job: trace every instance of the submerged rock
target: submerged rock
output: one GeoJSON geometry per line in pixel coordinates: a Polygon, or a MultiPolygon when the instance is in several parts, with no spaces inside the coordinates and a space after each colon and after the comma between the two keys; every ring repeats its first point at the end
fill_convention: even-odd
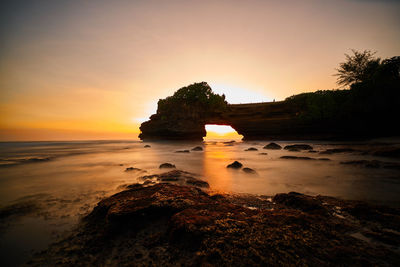
{"type": "Polygon", "coordinates": [[[302,160],[315,160],[314,158],[306,157],[289,156],[288,156],[282,156],[279,158],[283,159],[287,159],[302,160]]]}
{"type": "Polygon", "coordinates": [[[350,165],[354,165],[361,166],[369,168],[376,168],[395,169],[400,170],[400,163],[394,162],[385,162],[377,160],[352,160],[350,161],[344,161],[340,162],[341,164],[350,165]]]}
{"type": "Polygon", "coordinates": [[[250,168],[246,167],[241,170],[244,172],[250,174],[255,174],[258,173],[254,170],[250,168]]]}
{"type": "Polygon", "coordinates": [[[164,163],[159,166],[160,169],[165,168],[175,168],[177,167],[173,164],[169,163],[164,163]]]}
{"type": "Polygon", "coordinates": [[[347,153],[356,152],[357,150],[350,148],[336,148],[334,149],[328,149],[324,151],[320,152],[320,154],[328,154],[343,153],[347,153]]]}
{"type": "Polygon", "coordinates": [[[313,147],[307,144],[295,144],[293,145],[288,145],[284,147],[284,149],[289,150],[293,149],[300,150],[312,150],[313,148],[313,147]]]}
{"type": "Polygon", "coordinates": [[[148,145],[145,145],[144,148],[150,148],[152,146],[148,145]]]}
{"type": "Polygon", "coordinates": [[[268,143],[270,144],[264,146],[263,149],[279,150],[282,148],[281,146],[273,142],[272,143],[268,143]]]}
{"type": "Polygon", "coordinates": [[[318,158],[318,160],[323,161],[329,161],[332,159],[326,158],[318,158]]]}
{"type": "Polygon", "coordinates": [[[139,168],[131,167],[129,167],[125,169],[125,172],[135,171],[138,172],[146,172],[146,171],[139,168]]]}
{"type": "Polygon", "coordinates": [[[258,151],[258,149],[253,147],[252,147],[245,149],[245,151],[258,151]]]}
{"type": "Polygon", "coordinates": [[[227,168],[231,168],[238,169],[242,167],[243,166],[240,162],[236,161],[234,161],[234,162],[228,165],[227,164],[227,168]]]}
{"type": "Polygon", "coordinates": [[[199,146],[197,146],[191,149],[193,151],[203,151],[203,148],[199,146]]]}
{"type": "Polygon", "coordinates": [[[264,152],[258,154],[262,155],[268,155],[268,153],[264,152]]]}
{"type": "Polygon", "coordinates": [[[53,244],[44,251],[36,254],[28,264],[32,266],[133,266],[186,266],[365,266],[397,266],[400,261],[400,254],[396,247],[398,234],[400,210],[384,208],[322,196],[313,197],[293,192],[286,194],[277,194],[271,203],[258,196],[248,197],[221,195],[210,196],[198,188],[165,184],[157,184],[152,186],[136,186],[100,201],[90,214],[85,217],[74,233],[53,244]],[[373,242],[369,242],[355,238],[354,233],[364,232],[373,242]]]}
{"type": "Polygon", "coordinates": [[[390,147],[392,148],[385,148],[374,151],[373,154],[375,156],[385,157],[400,158],[400,148],[394,147],[390,147]]]}
{"type": "Polygon", "coordinates": [[[188,150],[177,150],[179,151],[175,151],[175,153],[190,153],[190,151],[188,150]]]}

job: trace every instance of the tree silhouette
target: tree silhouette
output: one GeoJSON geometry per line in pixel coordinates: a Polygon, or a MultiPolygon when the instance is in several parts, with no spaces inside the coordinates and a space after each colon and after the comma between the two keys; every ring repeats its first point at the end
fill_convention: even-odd
{"type": "Polygon", "coordinates": [[[340,63],[339,68],[336,69],[338,73],[333,76],[337,76],[337,84],[343,86],[350,86],[356,83],[363,82],[371,78],[379,67],[381,59],[379,58],[375,58],[374,56],[376,52],[373,52],[369,50],[365,50],[361,52],[356,50],[352,49],[353,55],[345,54],[346,60],[345,62],[340,63]]]}

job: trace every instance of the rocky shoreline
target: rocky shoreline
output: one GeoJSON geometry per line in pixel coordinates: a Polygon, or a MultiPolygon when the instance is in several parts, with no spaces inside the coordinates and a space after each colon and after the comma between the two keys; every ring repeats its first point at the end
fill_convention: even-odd
{"type": "Polygon", "coordinates": [[[263,266],[267,265],[280,266],[352,265],[359,266],[395,266],[400,264],[400,209],[377,206],[358,201],[347,201],[325,196],[309,196],[294,192],[276,195],[272,197],[243,194],[212,194],[206,190],[208,184],[189,172],[174,170],[161,174],[143,176],[140,184],[127,185],[123,191],[102,200],[96,206],[71,233],[34,256],[26,265],[31,266],[183,266],[263,266]]]}

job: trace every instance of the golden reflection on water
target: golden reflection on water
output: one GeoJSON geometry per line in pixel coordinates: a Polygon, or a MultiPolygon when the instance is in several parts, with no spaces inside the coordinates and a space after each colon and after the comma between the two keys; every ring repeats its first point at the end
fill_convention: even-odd
{"type": "Polygon", "coordinates": [[[224,192],[230,192],[232,189],[232,173],[225,167],[226,163],[233,155],[232,151],[226,151],[222,149],[218,146],[205,146],[203,157],[203,176],[206,177],[210,185],[210,188],[218,188],[217,192],[223,193],[224,192]]]}

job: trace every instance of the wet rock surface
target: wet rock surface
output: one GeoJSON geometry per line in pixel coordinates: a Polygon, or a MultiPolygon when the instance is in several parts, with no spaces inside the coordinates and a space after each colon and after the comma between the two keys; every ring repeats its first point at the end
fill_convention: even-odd
{"type": "Polygon", "coordinates": [[[234,161],[234,162],[228,165],[227,164],[227,168],[239,169],[243,166],[242,163],[238,162],[239,161],[234,161]]]}
{"type": "Polygon", "coordinates": [[[305,157],[291,156],[285,155],[287,156],[282,156],[279,158],[284,159],[299,160],[316,160],[313,158],[309,157],[305,157]]]}
{"type": "Polygon", "coordinates": [[[312,146],[305,144],[295,144],[293,145],[288,145],[283,148],[286,150],[292,150],[296,151],[305,150],[312,150],[313,148],[312,146]]]}
{"type": "Polygon", "coordinates": [[[244,172],[250,174],[256,174],[257,172],[253,169],[246,167],[241,170],[244,172]]]}
{"type": "Polygon", "coordinates": [[[127,167],[125,170],[125,172],[146,172],[146,171],[139,168],[131,167],[127,167]]]}
{"type": "Polygon", "coordinates": [[[179,151],[175,151],[175,153],[190,153],[190,151],[188,150],[177,150],[179,151]]]}
{"type": "Polygon", "coordinates": [[[177,167],[173,164],[169,163],[164,163],[159,166],[160,169],[167,168],[175,168],[177,167]]]}
{"type": "Polygon", "coordinates": [[[340,162],[341,164],[350,165],[360,166],[370,168],[378,168],[391,169],[400,170],[400,163],[394,162],[384,162],[377,160],[353,160],[349,161],[344,161],[340,162]]]}
{"type": "Polygon", "coordinates": [[[399,243],[400,211],[396,209],[371,205],[360,202],[342,200],[330,197],[304,195],[299,193],[278,194],[271,199],[263,196],[245,195],[210,195],[197,188],[163,183],[150,186],[137,185],[101,201],[73,232],[44,251],[36,254],[27,264],[31,266],[152,266],[282,266],[337,266],[398,266],[400,262],[399,243]]]}
{"type": "Polygon", "coordinates": [[[279,150],[282,148],[279,144],[275,143],[271,142],[273,143],[269,143],[269,144],[264,146],[263,149],[279,150]]]}
{"type": "Polygon", "coordinates": [[[328,149],[324,151],[321,151],[320,154],[330,154],[345,153],[349,153],[356,152],[357,150],[350,148],[335,148],[333,149],[328,149]]]}
{"type": "Polygon", "coordinates": [[[245,149],[245,151],[258,151],[258,149],[253,147],[252,147],[245,149]]]}
{"type": "Polygon", "coordinates": [[[159,174],[148,175],[140,177],[139,180],[146,182],[149,184],[160,182],[165,182],[177,184],[182,185],[190,185],[198,187],[207,188],[210,186],[207,182],[197,178],[198,175],[188,172],[180,170],[173,170],[171,171],[159,174]]]}

